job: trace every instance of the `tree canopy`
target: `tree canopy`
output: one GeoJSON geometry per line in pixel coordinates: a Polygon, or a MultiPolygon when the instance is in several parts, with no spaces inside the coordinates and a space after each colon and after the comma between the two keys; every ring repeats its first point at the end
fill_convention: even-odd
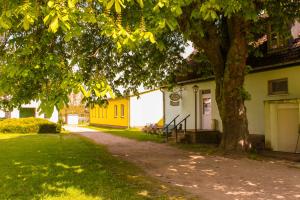
{"type": "Polygon", "coordinates": [[[255,41],[265,35],[268,29],[278,33],[284,38],[290,37],[290,27],[300,16],[300,1],[292,0],[138,0],[21,0],[6,1],[2,0],[0,4],[2,11],[0,16],[1,50],[1,89],[5,100],[3,105],[10,104],[14,102],[23,103],[31,99],[39,99],[47,105],[55,105],[59,107],[66,101],[67,95],[73,88],[79,87],[88,96],[90,101],[97,101],[96,97],[102,96],[111,90],[116,90],[119,85],[133,89],[142,84],[148,86],[160,84],[169,79],[164,75],[172,74],[172,69],[183,63],[180,54],[185,40],[191,40],[194,46],[212,66],[216,83],[216,98],[223,126],[222,146],[227,149],[245,149],[249,146],[248,137],[248,128],[243,85],[245,76],[247,71],[246,62],[248,55],[256,48],[255,41]]]}
{"type": "Polygon", "coordinates": [[[0,69],[1,77],[0,83],[1,87],[0,93],[2,97],[0,106],[8,110],[35,99],[41,101],[42,112],[52,112],[55,106],[59,109],[68,103],[68,95],[72,92],[82,91],[88,104],[103,103],[108,93],[120,94],[120,89],[125,94],[138,92],[138,87],[152,88],[172,81],[172,71],[184,63],[181,56],[184,50],[185,41],[179,33],[168,31],[157,36],[156,40],[162,45],[158,46],[154,41],[153,33],[144,31],[142,18],[137,19],[136,25],[132,20],[133,27],[127,24],[125,29],[119,23],[123,23],[117,11],[110,12],[107,6],[103,12],[103,5],[97,1],[27,1],[17,2],[2,2],[3,10],[0,20],[1,32],[1,65],[0,69]],[[127,34],[131,42],[126,41],[122,34],[127,34]],[[108,29],[108,19],[112,28],[108,29]],[[119,35],[111,35],[111,31],[116,33],[119,35]]]}

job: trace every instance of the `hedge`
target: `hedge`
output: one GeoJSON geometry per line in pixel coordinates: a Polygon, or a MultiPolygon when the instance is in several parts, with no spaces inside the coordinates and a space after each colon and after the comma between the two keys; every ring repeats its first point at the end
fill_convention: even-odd
{"type": "Polygon", "coordinates": [[[20,118],[16,119],[16,118],[7,119],[0,121],[0,133],[59,133],[61,130],[61,125],[49,121],[45,119],[29,117],[30,118],[20,118]]]}

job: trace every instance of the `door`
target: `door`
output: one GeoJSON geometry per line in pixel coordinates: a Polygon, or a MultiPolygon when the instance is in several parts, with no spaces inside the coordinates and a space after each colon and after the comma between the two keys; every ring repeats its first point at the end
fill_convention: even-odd
{"type": "Polygon", "coordinates": [[[294,152],[295,150],[298,135],[299,113],[299,109],[297,104],[280,104],[282,105],[278,105],[278,123],[277,121],[278,127],[277,145],[277,149],[278,151],[289,152],[294,152]]]}
{"type": "Polygon", "coordinates": [[[201,108],[202,112],[202,118],[201,116],[202,122],[202,129],[211,129],[211,122],[212,124],[211,115],[211,94],[209,93],[205,93],[207,94],[202,94],[202,104],[201,108]]]}

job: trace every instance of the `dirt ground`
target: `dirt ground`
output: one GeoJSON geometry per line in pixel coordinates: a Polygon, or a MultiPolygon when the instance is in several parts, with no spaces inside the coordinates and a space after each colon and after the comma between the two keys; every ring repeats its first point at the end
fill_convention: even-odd
{"type": "Polygon", "coordinates": [[[244,158],[242,159],[234,159],[217,156],[205,156],[198,153],[181,150],[166,144],[160,144],[149,142],[141,142],[107,134],[86,128],[74,127],[66,127],[70,131],[76,133],[91,139],[100,144],[104,144],[113,155],[118,156],[134,163],[150,175],[162,181],[182,188],[186,191],[199,197],[199,199],[216,200],[251,200],[300,199],[300,169],[291,167],[287,163],[278,161],[257,161],[244,158]]]}

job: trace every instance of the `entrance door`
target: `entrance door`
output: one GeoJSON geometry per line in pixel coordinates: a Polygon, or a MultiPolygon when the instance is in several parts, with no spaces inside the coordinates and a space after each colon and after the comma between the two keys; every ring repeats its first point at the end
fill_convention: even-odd
{"type": "Polygon", "coordinates": [[[205,92],[205,94],[202,94],[202,107],[201,105],[202,113],[202,129],[211,129],[211,122],[212,124],[211,115],[211,97],[210,90],[208,94],[208,92],[205,92]]]}
{"type": "Polygon", "coordinates": [[[298,135],[299,113],[299,109],[297,104],[280,104],[282,105],[278,105],[278,135],[277,139],[278,143],[278,151],[289,152],[294,152],[295,150],[298,135]]]}

